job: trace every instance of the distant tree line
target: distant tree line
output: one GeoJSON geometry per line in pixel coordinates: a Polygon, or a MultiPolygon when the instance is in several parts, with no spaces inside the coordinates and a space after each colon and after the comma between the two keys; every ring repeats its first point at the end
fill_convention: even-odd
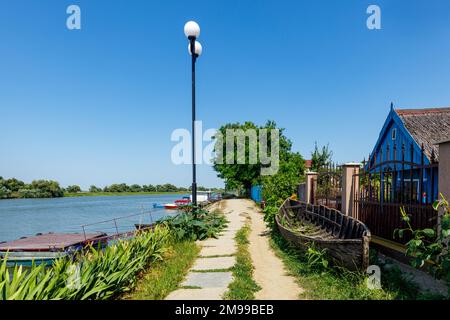
{"type": "Polygon", "coordinates": [[[22,181],[18,180],[14,178],[10,179],[3,179],[3,177],[0,177],[0,199],[25,198],[49,198],[60,197],[64,196],[64,189],[60,187],[59,183],[55,181],[43,180],[34,180],[31,184],[27,184],[22,181]]]}
{"type": "MultiPolygon", "coordinates": [[[[83,191],[79,185],[72,185],[65,188],[61,187],[58,182],[49,180],[36,180],[29,184],[14,178],[6,179],[0,176],[0,199],[29,198],[48,198],[63,197],[65,193],[79,193],[83,191]]],[[[128,185],[124,183],[119,184],[114,184],[101,188],[94,185],[90,186],[89,192],[93,193],[106,192],[116,193],[129,192],[189,192],[192,188],[178,187],[169,183],[161,185],[137,185],[139,184],[128,185]]],[[[211,188],[206,188],[201,186],[197,188],[200,191],[204,191],[211,190],[216,191],[219,189],[211,188]]]]}
{"type": "MultiPolygon", "coordinates": [[[[113,184],[109,186],[104,187],[103,189],[98,187],[94,185],[90,186],[89,191],[93,193],[96,192],[156,192],[187,192],[191,190],[191,187],[185,188],[187,187],[178,187],[172,184],[154,185],[151,184],[147,185],[137,185],[139,184],[128,185],[124,183],[119,184],[113,184]]],[[[215,190],[217,189],[212,189],[201,186],[197,188],[200,191],[215,190]]]]}

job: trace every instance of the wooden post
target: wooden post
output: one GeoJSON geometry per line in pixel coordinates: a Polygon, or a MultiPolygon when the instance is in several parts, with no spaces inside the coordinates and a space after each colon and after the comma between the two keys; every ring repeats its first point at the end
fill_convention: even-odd
{"type": "Polygon", "coordinates": [[[318,173],[314,172],[306,172],[306,183],[305,188],[306,202],[309,203],[314,204],[314,201],[315,193],[317,193],[317,181],[318,173]]]}
{"type": "Polygon", "coordinates": [[[351,215],[349,216],[355,217],[357,213],[351,208],[354,208],[353,204],[355,195],[359,190],[359,176],[355,176],[355,178],[353,178],[354,175],[358,175],[360,171],[361,163],[347,163],[342,166],[343,170],[342,171],[342,213],[346,215],[351,215]]]}

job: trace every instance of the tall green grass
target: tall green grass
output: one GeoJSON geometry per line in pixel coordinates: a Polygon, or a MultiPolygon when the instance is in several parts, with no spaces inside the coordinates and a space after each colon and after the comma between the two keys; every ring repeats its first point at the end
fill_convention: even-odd
{"type": "Polygon", "coordinates": [[[12,270],[8,270],[5,259],[0,266],[0,300],[40,300],[61,299],[70,300],[109,299],[120,293],[127,292],[135,285],[138,274],[152,262],[161,258],[169,238],[169,229],[158,225],[153,232],[143,233],[131,240],[119,241],[103,250],[91,248],[85,253],[77,257],[75,261],[65,258],[57,260],[51,268],[47,268],[43,265],[34,265],[29,269],[24,269],[20,266],[15,266],[12,270]]]}

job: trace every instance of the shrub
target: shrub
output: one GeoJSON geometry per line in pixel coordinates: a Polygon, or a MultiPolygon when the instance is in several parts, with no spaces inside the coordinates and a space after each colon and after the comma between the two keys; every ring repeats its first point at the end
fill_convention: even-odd
{"type": "Polygon", "coordinates": [[[430,261],[428,269],[439,279],[443,279],[450,283],[450,257],[448,248],[448,244],[450,237],[450,206],[448,202],[441,193],[441,199],[437,200],[432,206],[438,213],[441,209],[440,218],[436,227],[432,229],[431,228],[414,230],[411,225],[411,218],[405,211],[403,207],[401,210],[402,220],[407,224],[407,228],[395,230],[394,235],[402,238],[405,232],[412,234],[412,239],[406,243],[407,249],[406,254],[413,258],[411,263],[413,267],[419,268],[425,265],[425,262],[430,261]]]}
{"type": "Polygon", "coordinates": [[[224,215],[217,211],[211,212],[197,208],[195,212],[188,207],[184,207],[186,211],[174,217],[171,217],[161,220],[161,223],[167,226],[178,241],[189,240],[195,241],[213,237],[217,237],[217,235],[223,228],[227,224],[224,215]]]}

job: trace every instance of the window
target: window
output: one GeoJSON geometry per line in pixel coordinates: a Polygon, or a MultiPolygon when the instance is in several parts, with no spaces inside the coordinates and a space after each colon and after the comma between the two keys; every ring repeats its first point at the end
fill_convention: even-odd
{"type": "Polygon", "coordinates": [[[396,140],[396,136],[397,130],[395,127],[394,130],[393,128],[391,134],[392,140],[396,140]]]}

